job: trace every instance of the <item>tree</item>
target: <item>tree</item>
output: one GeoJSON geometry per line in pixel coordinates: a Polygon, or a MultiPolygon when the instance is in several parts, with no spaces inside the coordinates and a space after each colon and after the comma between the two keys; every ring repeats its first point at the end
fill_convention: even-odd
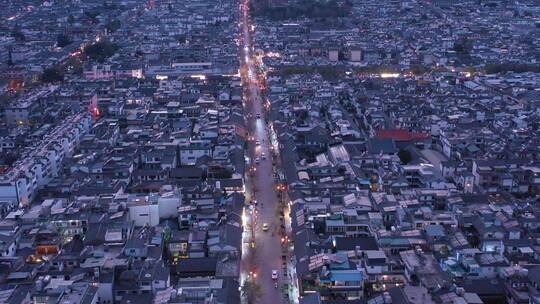
{"type": "Polygon", "coordinates": [[[429,70],[429,68],[425,66],[421,65],[412,65],[410,69],[410,72],[415,75],[421,75],[428,72],[429,70]]]}
{"type": "Polygon", "coordinates": [[[85,48],[84,52],[87,56],[93,60],[103,63],[106,59],[114,55],[118,49],[118,47],[116,44],[106,40],[102,40],[91,45],[85,48]]]}
{"type": "Polygon", "coordinates": [[[82,61],[77,57],[71,57],[67,59],[64,65],[64,67],[66,67],[68,72],[78,75],[82,75],[83,71],[82,65],[82,61]]]}
{"type": "Polygon", "coordinates": [[[323,104],[323,106],[322,104],[319,110],[319,112],[321,116],[326,118],[328,113],[328,111],[327,106],[323,104]]]}
{"type": "Polygon", "coordinates": [[[224,178],[223,179],[231,178],[232,176],[232,172],[230,172],[227,168],[219,166],[216,166],[211,168],[211,172],[212,178],[220,179],[224,178]]]}
{"type": "Polygon", "coordinates": [[[335,0],[325,1],[317,0],[313,1],[309,0],[301,0],[293,4],[289,4],[287,7],[271,7],[267,5],[253,12],[257,15],[263,15],[268,17],[273,20],[294,19],[301,17],[313,18],[318,23],[332,23],[338,21],[338,17],[345,17],[351,14],[352,6],[350,1],[345,1],[345,3],[339,3],[335,0]]]}
{"type": "Polygon", "coordinates": [[[308,117],[308,112],[304,110],[301,110],[298,114],[298,119],[301,121],[305,121],[308,117]]]}
{"type": "Polygon", "coordinates": [[[61,71],[59,67],[52,67],[44,70],[41,76],[41,81],[45,83],[49,83],[62,81],[64,80],[64,76],[62,71],[61,71]]]}
{"type": "Polygon", "coordinates": [[[401,149],[398,153],[398,157],[399,157],[402,163],[407,164],[412,160],[412,156],[411,152],[407,150],[401,149]]]}
{"type": "Polygon", "coordinates": [[[64,34],[59,34],[57,37],[57,46],[61,48],[62,48],[72,43],[70,37],[64,34]]]}
{"type": "Polygon", "coordinates": [[[187,40],[186,36],[184,35],[176,35],[175,37],[178,42],[178,43],[183,44],[185,44],[187,40]]]}
{"type": "Polygon", "coordinates": [[[473,46],[473,42],[467,38],[460,38],[462,39],[458,39],[454,44],[454,48],[453,48],[456,53],[460,55],[469,55],[472,50],[473,46]]]}
{"type": "Polygon", "coordinates": [[[83,13],[90,19],[92,23],[96,24],[100,21],[96,17],[100,15],[100,13],[96,11],[87,11],[83,13]]]}
{"type": "Polygon", "coordinates": [[[24,34],[19,30],[16,29],[11,32],[11,36],[17,41],[20,42],[24,42],[26,38],[24,34]]]}
{"type": "Polygon", "coordinates": [[[540,72],[540,64],[529,64],[509,63],[495,63],[486,65],[485,69],[485,73],[490,74],[503,73],[511,71],[516,73],[531,72],[537,73],[540,72]]]}
{"type": "Polygon", "coordinates": [[[121,22],[117,19],[115,19],[108,22],[105,27],[109,33],[112,33],[116,31],[121,27],[121,22]]]}
{"type": "Polygon", "coordinates": [[[247,279],[249,280],[245,280],[243,285],[241,288],[241,292],[242,296],[246,298],[248,304],[258,303],[258,301],[262,295],[262,289],[260,284],[251,280],[252,279],[247,279]]]}
{"type": "Polygon", "coordinates": [[[447,245],[445,244],[441,246],[440,250],[440,254],[444,256],[448,256],[448,255],[450,251],[447,245]]]}
{"type": "Polygon", "coordinates": [[[15,154],[11,153],[7,153],[1,158],[1,162],[2,162],[7,166],[11,166],[18,158],[19,157],[15,154]]]}

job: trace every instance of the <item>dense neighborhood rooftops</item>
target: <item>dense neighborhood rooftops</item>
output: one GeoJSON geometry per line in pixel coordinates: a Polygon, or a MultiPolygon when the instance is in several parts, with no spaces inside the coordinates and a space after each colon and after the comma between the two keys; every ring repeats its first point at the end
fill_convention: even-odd
{"type": "Polygon", "coordinates": [[[279,285],[275,293],[296,303],[442,303],[447,304],[540,303],[540,190],[540,128],[539,7],[535,1],[312,1],[288,0],[250,1],[253,77],[247,82],[238,56],[243,53],[241,11],[246,2],[232,1],[58,1],[14,0],[0,3],[0,167],[0,302],[95,303],[241,303],[243,279],[262,268],[247,269],[250,251],[269,249],[248,235],[266,233],[280,243],[279,285]],[[262,200],[252,182],[262,169],[256,163],[265,157],[270,165],[266,175],[277,194],[262,200]],[[249,119],[266,122],[268,155],[257,154],[256,141],[249,119]],[[277,209],[267,232],[249,224],[263,205],[277,209]],[[248,113],[253,89],[261,96],[261,113],[248,113]]]}

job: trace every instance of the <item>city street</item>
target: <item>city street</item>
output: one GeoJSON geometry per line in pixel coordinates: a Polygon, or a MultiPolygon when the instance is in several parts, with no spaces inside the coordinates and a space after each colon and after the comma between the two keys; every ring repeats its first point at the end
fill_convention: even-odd
{"type": "MultiPolygon", "coordinates": [[[[279,230],[278,200],[273,177],[272,154],[266,122],[264,104],[259,87],[259,79],[257,74],[256,61],[253,54],[250,33],[249,4],[247,0],[241,4],[241,31],[242,35],[241,42],[241,72],[243,85],[245,89],[245,112],[250,140],[248,150],[249,164],[252,169],[249,179],[249,187],[248,192],[252,195],[251,199],[257,202],[257,214],[254,238],[256,255],[255,265],[250,265],[251,269],[243,269],[243,277],[247,276],[250,270],[256,274],[255,281],[262,286],[262,296],[258,302],[263,303],[283,303],[284,298],[282,289],[284,272],[282,266],[281,241],[279,230]],[[278,280],[272,278],[272,270],[278,270],[278,280]],[[267,229],[262,228],[266,223],[267,229]]],[[[249,251],[251,246],[245,246],[249,251]]]]}

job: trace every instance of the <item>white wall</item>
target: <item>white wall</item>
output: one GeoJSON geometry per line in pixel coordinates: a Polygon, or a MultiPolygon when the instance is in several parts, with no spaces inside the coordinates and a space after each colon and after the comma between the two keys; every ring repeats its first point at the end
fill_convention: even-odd
{"type": "Polygon", "coordinates": [[[98,290],[98,295],[99,299],[100,299],[98,303],[103,304],[111,304],[113,303],[112,284],[110,283],[99,283],[98,290]]]}
{"type": "Polygon", "coordinates": [[[159,218],[176,218],[178,215],[177,208],[180,207],[181,201],[180,197],[160,197],[158,200],[159,218]]]}
{"type": "Polygon", "coordinates": [[[351,53],[351,61],[353,61],[357,62],[361,61],[361,51],[359,50],[352,50],[351,53]]]}
{"type": "Polygon", "coordinates": [[[129,206],[129,216],[132,221],[134,221],[135,226],[141,226],[148,225],[153,227],[159,225],[159,209],[158,205],[144,204],[139,205],[135,205],[129,206]]]}
{"type": "Polygon", "coordinates": [[[17,196],[16,187],[15,185],[7,184],[2,184],[4,185],[0,185],[0,200],[9,201],[17,201],[17,196]]]}
{"type": "Polygon", "coordinates": [[[206,150],[180,150],[180,158],[181,164],[195,164],[197,159],[205,155],[210,155],[210,153],[206,150]]]}
{"type": "Polygon", "coordinates": [[[170,285],[170,276],[166,281],[164,280],[152,280],[151,287],[152,285],[152,292],[154,293],[158,291],[156,290],[160,290],[168,288],[170,285]]]}

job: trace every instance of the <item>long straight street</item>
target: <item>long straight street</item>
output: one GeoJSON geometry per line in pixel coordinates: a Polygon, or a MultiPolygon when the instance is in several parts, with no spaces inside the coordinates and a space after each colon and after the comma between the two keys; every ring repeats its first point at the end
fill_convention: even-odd
{"type": "Polygon", "coordinates": [[[253,236],[254,246],[247,246],[248,250],[255,252],[254,264],[243,268],[245,278],[251,271],[251,278],[262,287],[262,295],[258,303],[282,303],[284,298],[282,289],[284,275],[281,248],[281,238],[279,232],[278,200],[273,177],[273,170],[271,146],[267,129],[264,104],[259,87],[260,80],[258,74],[251,41],[251,25],[249,15],[249,1],[245,0],[240,7],[241,11],[241,73],[245,96],[245,112],[250,140],[248,150],[251,169],[250,180],[248,192],[252,193],[252,201],[257,202],[255,208],[257,216],[250,219],[255,221],[253,236]],[[277,276],[273,275],[273,271],[277,272],[277,276]]]}

